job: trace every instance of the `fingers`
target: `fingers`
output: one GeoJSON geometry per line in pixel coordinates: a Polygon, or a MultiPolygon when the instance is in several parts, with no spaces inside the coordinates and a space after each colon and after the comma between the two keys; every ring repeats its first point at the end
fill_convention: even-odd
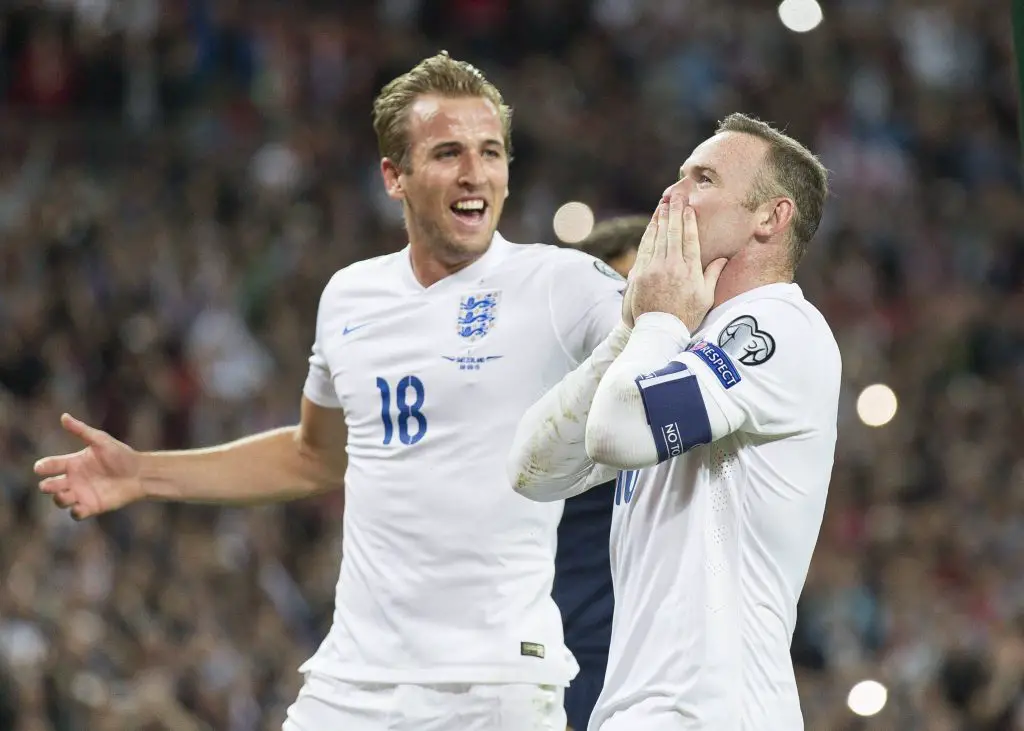
{"type": "Polygon", "coordinates": [[[660,202],[649,222],[641,241],[634,264],[632,271],[640,272],[647,266],[652,258],[659,225],[659,221],[662,205],[660,202]]]}
{"type": "Polygon", "coordinates": [[[104,435],[103,432],[75,418],[69,414],[66,413],[61,416],[61,424],[65,430],[81,439],[91,445],[98,444],[104,435]]]}
{"type": "Polygon", "coordinates": [[[66,475],[60,475],[55,477],[50,477],[44,480],[39,483],[39,488],[42,493],[51,495],[53,503],[58,507],[63,508],[67,508],[76,504],[77,500],[74,490],[70,489],[66,475]]]}
{"type": "Polygon", "coordinates": [[[706,289],[711,296],[712,300],[720,276],[725,267],[728,263],[728,259],[723,258],[719,258],[710,263],[704,273],[704,278],[706,289]]]}
{"type": "Polygon", "coordinates": [[[45,493],[51,494],[51,499],[55,506],[62,509],[70,509],[71,516],[76,520],[81,520],[92,516],[96,512],[80,502],[78,494],[72,489],[68,488],[66,479],[62,476],[45,480],[40,485],[40,489],[45,493]]]}
{"type": "Polygon", "coordinates": [[[75,455],[68,454],[41,458],[35,463],[33,468],[36,475],[43,477],[55,476],[64,474],[67,470],[69,459],[75,455]]]}
{"type": "Polygon", "coordinates": [[[665,257],[675,257],[683,254],[684,218],[684,207],[687,207],[680,192],[673,190],[670,197],[669,206],[665,257]]]}
{"type": "Polygon", "coordinates": [[[66,475],[61,475],[50,477],[43,480],[39,483],[39,490],[45,494],[54,494],[66,490],[68,485],[66,475]]]}
{"type": "MultiPolygon", "coordinates": [[[[61,415],[61,425],[68,433],[72,434],[90,445],[98,445],[106,434],[102,431],[90,426],[66,413],[61,415]]],[[[41,477],[49,477],[64,474],[67,470],[70,461],[77,453],[40,458],[33,466],[35,474],[41,477]]]]}
{"type": "Polygon", "coordinates": [[[53,495],[52,499],[55,505],[61,508],[66,508],[74,506],[77,501],[75,494],[70,490],[64,490],[53,495]]]}
{"type": "Polygon", "coordinates": [[[688,205],[683,208],[681,217],[682,229],[680,234],[681,242],[681,250],[683,257],[686,261],[699,263],[701,260],[701,253],[698,228],[694,209],[688,205]]]}
{"type": "Polygon", "coordinates": [[[671,204],[667,203],[663,200],[659,206],[658,217],[659,215],[658,228],[652,258],[655,262],[666,258],[669,245],[670,227],[670,210],[671,204]]]}

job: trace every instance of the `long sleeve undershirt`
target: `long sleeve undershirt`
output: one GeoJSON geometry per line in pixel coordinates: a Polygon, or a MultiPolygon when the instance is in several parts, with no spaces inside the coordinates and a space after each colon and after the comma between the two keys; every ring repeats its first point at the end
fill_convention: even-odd
{"type": "Polygon", "coordinates": [[[678,319],[665,313],[648,313],[638,318],[635,329],[619,326],[597,347],[589,358],[528,410],[521,420],[509,458],[509,474],[516,491],[534,500],[551,501],[571,497],[614,477],[618,469],[634,469],[657,464],[658,457],[636,378],[664,365],[684,350],[690,340],[690,333],[678,319]]]}

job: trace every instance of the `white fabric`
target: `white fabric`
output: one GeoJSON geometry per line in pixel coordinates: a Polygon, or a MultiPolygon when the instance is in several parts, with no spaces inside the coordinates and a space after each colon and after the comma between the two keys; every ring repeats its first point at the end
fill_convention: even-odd
{"type": "MultiPolygon", "coordinates": [[[[604,687],[590,722],[589,731],[799,731],[803,726],[789,649],[800,594],[821,523],[834,456],[841,361],[837,345],[826,322],[794,284],[775,284],[747,292],[713,310],[692,337],[677,319],[659,312],[639,318],[625,347],[600,380],[586,423],[586,450],[576,442],[559,444],[563,470],[551,476],[532,475],[533,496],[564,490],[565,464],[576,465],[578,485],[595,481],[579,466],[596,461],[644,469],[620,472],[615,499],[610,551],[616,602],[609,662],[604,687]],[[676,380],[693,377],[700,388],[689,390],[688,413],[671,414],[678,424],[707,422],[707,442],[657,465],[657,450],[636,378],[660,371],[674,361],[676,380]]],[[[553,405],[578,398],[581,380],[568,377],[554,391],[578,386],[547,400],[548,411],[529,411],[535,425],[559,416],[553,405]]]]}
{"type": "MultiPolygon", "coordinates": [[[[674,729],[678,731],[798,731],[803,725],[789,649],[796,618],[796,607],[820,528],[834,456],[841,363],[838,348],[826,322],[794,284],[776,284],[752,290],[714,310],[695,334],[690,349],[675,356],[697,377],[705,406],[719,416],[710,418],[713,443],[623,478],[631,487],[620,491],[613,513],[611,555],[616,604],[608,673],[589,727],[591,731],[674,729]],[[740,380],[728,388],[693,348],[702,340],[722,346],[740,380]],[[772,344],[768,359],[755,363],[767,352],[762,345],[772,344]],[[745,338],[755,325],[759,340],[745,338]]],[[[672,335],[663,332],[660,348],[679,347],[672,335]]]]}
{"type": "Polygon", "coordinates": [[[630,331],[622,322],[609,335],[580,366],[565,377],[556,387],[549,391],[522,416],[508,459],[509,479],[517,492],[531,499],[544,502],[565,499],[581,493],[593,486],[614,479],[617,470],[598,469],[583,449],[590,405],[603,375],[629,339],[630,331]]]}
{"type": "Polygon", "coordinates": [[[396,685],[351,683],[312,673],[307,678],[295,703],[289,708],[282,731],[453,731],[565,731],[566,724],[562,687],[520,684],[510,685],[396,685]]]}
{"type": "Polygon", "coordinates": [[[622,281],[603,274],[593,259],[577,251],[538,245],[515,245],[497,236],[486,254],[469,267],[424,289],[413,276],[408,250],[351,265],[334,276],[322,296],[305,395],[320,406],[343,408],[349,432],[342,560],[333,626],[323,645],[302,668],[343,680],[391,683],[524,683],[566,685],[576,672],[576,663],[563,644],[560,614],[551,597],[554,547],[562,503],[538,504],[509,490],[505,462],[519,419],[525,409],[587,357],[620,320],[622,281]],[[543,659],[523,651],[522,642],[542,645],[543,659]],[[463,309],[472,295],[477,307],[463,309]],[[416,405],[422,383],[422,405],[416,405]]]}
{"type": "Polygon", "coordinates": [[[672,359],[690,343],[690,335],[684,324],[675,317],[666,313],[652,312],[638,317],[632,334],[623,351],[607,371],[595,393],[586,427],[586,450],[589,457],[596,462],[619,469],[635,469],[656,464],[658,460],[654,438],[647,426],[647,419],[640,393],[635,381],[637,376],[653,371],[672,359]]]}

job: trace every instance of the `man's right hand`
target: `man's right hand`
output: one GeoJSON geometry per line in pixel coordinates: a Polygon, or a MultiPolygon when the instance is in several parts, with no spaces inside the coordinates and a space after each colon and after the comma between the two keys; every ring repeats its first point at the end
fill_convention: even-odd
{"type": "Polygon", "coordinates": [[[692,332],[697,329],[714,303],[717,281],[728,261],[724,258],[716,259],[703,269],[696,214],[678,191],[673,191],[667,201],[663,199],[656,214],[659,219],[654,232],[654,242],[649,255],[642,257],[638,251],[637,265],[631,273],[633,315],[636,319],[647,312],[664,312],[674,315],[692,332]]]}
{"type": "Polygon", "coordinates": [[[37,475],[44,478],[39,484],[41,492],[52,496],[56,506],[69,509],[73,518],[80,520],[120,508],[143,498],[144,493],[140,476],[140,455],[135,450],[104,432],[76,419],[67,413],[60,418],[63,428],[86,443],[85,448],[76,453],[42,458],[35,463],[34,470],[37,475]]]}
{"type": "Polygon", "coordinates": [[[624,293],[622,314],[623,322],[631,329],[635,323],[633,309],[633,298],[636,278],[646,269],[652,258],[656,239],[658,235],[660,215],[664,204],[660,203],[648,224],[637,251],[637,256],[627,278],[627,287],[624,293]]]}

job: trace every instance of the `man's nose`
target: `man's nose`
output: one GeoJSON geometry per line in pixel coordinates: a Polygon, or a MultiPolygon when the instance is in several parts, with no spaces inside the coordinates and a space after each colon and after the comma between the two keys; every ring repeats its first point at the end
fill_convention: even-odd
{"type": "Polygon", "coordinates": [[[481,185],[485,182],[485,178],[483,170],[483,163],[479,155],[475,153],[468,153],[463,155],[459,181],[461,184],[474,186],[481,185]]]}
{"type": "Polygon", "coordinates": [[[669,201],[673,192],[677,192],[681,195],[684,205],[689,203],[689,196],[692,189],[692,185],[689,179],[684,177],[666,188],[663,192],[663,200],[667,202],[669,201]]]}

